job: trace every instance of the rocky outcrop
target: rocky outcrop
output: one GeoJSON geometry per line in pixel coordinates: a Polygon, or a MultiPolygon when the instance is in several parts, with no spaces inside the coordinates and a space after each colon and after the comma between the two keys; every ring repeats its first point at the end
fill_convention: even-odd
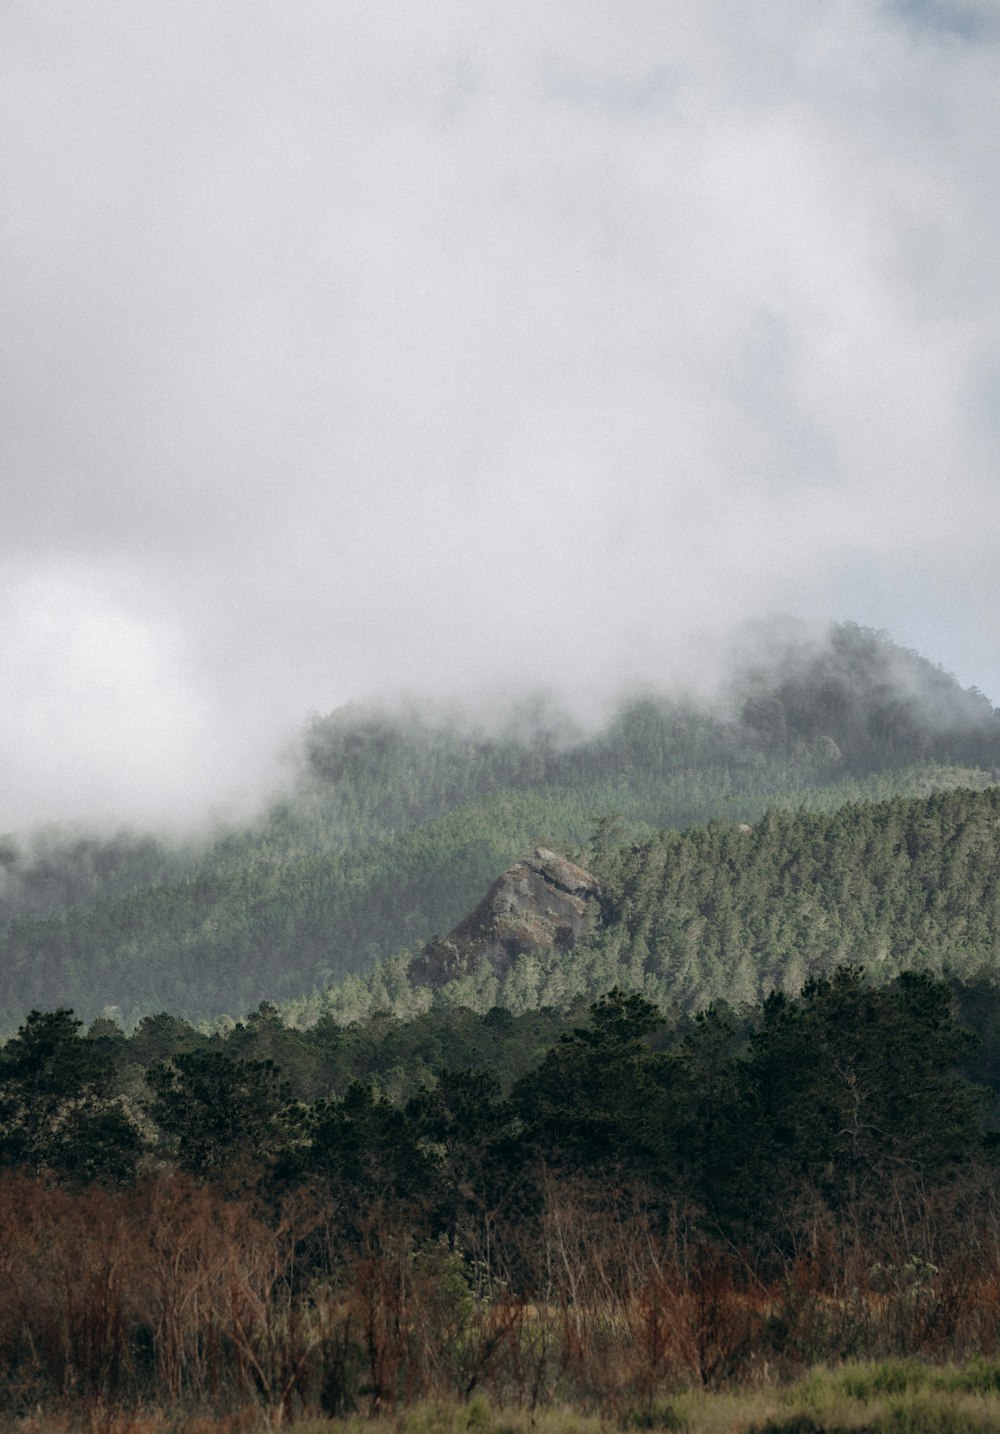
{"type": "Polygon", "coordinates": [[[428,945],[411,964],[410,975],[416,983],[440,986],[477,968],[484,956],[499,977],[505,976],[519,954],[567,951],[592,931],[598,918],[600,889],[597,879],[583,868],[541,846],[530,857],[517,861],[498,878],[478,907],[445,937],[428,945]]]}

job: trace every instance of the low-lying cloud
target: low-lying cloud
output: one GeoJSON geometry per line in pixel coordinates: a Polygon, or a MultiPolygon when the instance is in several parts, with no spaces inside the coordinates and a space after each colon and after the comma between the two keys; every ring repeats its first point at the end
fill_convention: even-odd
{"type": "Polygon", "coordinates": [[[925,650],[1000,700],[995,540],[1000,514],[1000,249],[1000,26],[985,3],[812,3],[492,3],[179,3],[157,8],[54,2],[6,8],[0,58],[5,127],[0,567],[6,678],[0,703],[0,829],[65,817],[181,819],[245,791],[308,712],[381,691],[452,693],[563,688],[578,700],[636,681],[706,683],[733,628],[772,609],[858,619],[925,650]]]}

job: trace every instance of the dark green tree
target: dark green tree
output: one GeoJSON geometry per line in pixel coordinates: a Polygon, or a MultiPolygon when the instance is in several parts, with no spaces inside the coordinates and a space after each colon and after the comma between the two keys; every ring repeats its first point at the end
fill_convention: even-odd
{"type": "Polygon", "coordinates": [[[300,1169],[325,1181],[346,1211],[356,1214],[389,1201],[414,1202],[426,1196],[431,1187],[433,1159],[422,1145],[415,1123],[393,1103],[375,1094],[371,1087],[356,1081],[350,1084],[342,1101],[319,1101],[309,1114],[309,1145],[302,1151],[300,1169]]]}
{"type": "Polygon", "coordinates": [[[743,1107],[732,1169],[753,1219],[780,1222],[791,1204],[819,1201],[830,1210],[846,1212],[883,1204],[891,1188],[898,1198],[946,1179],[982,1149],[979,1093],[957,1071],[975,1039],[954,1023],[948,986],[923,974],[904,973],[892,987],[871,988],[860,967],[840,967],[830,980],[810,980],[798,1001],[774,993],[764,1005],[762,1021],[743,1069],[743,1107]]]}
{"type": "Polygon", "coordinates": [[[484,1222],[491,1222],[512,1197],[512,1188],[520,1180],[522,1160],[513,1105],[502,1099],[498,1082],[486,1072],[469,1070],[441,1071],[434,1086],[419,1093],[409,1101],[406,1112],[421,1146],[431,1159],[437,1222],[452,1249],[464,1225],[482,1228],[484,1222]]]}
{"type": "Polygon", "coordinates": [[[179,1165],[198,1177],[238,1186],[255,1180],[295,1137],[302,1110],[292,1102],[289,1087],[272,1061],[243,1061],[223,1051],[192,1051],[153,1065],[146,1075],[152,1095],[149,1112],[169,1140],[179,1165]]]}
{"type": "Polygon", "coordinates": [[[657,1008],[642,997],[615,988],[591,1007],[591,1023],[561,1038],[537,1069],[517,1082],[513,1094],[515,1106],[527,1125],[527,1135],[538,1148],[585,1169],[622,1167],[645,1171],[655,1164],[662,1147],[661,1111],[666,1073],[664,1058],[652,1052],[649,1037],[665,1024],[657,1008]]]}
{"type": "Polygon", "coordinates": [[[80,1181],[94,1180],[123,1181],[132,1177],[142,1148],[142,1138],[115,1095],[115,1061],[108,1051],[81,1036],[81,1022],[67,1009],[46,1013],[34,1011],[0,1053],[0,1161],[80,1181]]]}

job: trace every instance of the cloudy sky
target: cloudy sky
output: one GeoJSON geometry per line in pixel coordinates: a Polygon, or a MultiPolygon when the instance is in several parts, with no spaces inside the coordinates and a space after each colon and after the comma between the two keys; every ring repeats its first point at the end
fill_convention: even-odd
{"type": "Polygon", "coordinates": [[[155,0],[7,0],[0,16],[0,484],[0,829],[60,818],[172,819],[197,813],[264,780],[269,758],[309,714],[377,693],[521,692],[542,683],[583,697],[635,681],[703,681],[738,623],[775,611],[881,626],[1000,702],[1000,178],[1000,18],[994,0],[543,0],[155,0]]]}

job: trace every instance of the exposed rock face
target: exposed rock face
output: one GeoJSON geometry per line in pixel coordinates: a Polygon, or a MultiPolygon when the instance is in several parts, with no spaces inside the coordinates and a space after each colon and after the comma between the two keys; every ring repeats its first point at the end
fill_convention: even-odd
{"type": "Polygon", "coordinates": [[[507,974],[518,954],[569,950],[593,929],[599,912],[599,883],[590,873],[548,849],[536,848],[531,857],[518,860],[499,877],[479,906],[446,937],[427,946],[411,965],[411,976],[418,982],[439,986],[471,972],[485,956],[499,976],[507,974]]]}

